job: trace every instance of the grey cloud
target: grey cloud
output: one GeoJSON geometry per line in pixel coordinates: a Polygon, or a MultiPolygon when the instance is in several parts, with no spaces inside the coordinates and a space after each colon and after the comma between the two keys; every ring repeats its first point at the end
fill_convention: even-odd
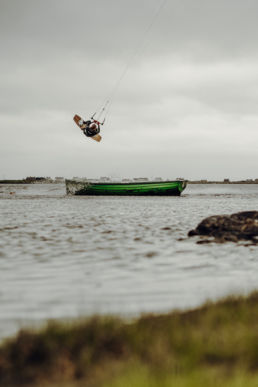
{"type": "MultiPolygon", "coordinates": [[[[56,51],[83,52],[102,58],[112,57],[119,49],[119,54],[124,57],[138,45],[159,3],[153,0],[143,1],[111,0],[107,1],[99,0],[62,0],[29,0],[17,1],[1,0],[0,29],[2,39],[7,43],[10,49],[16,49],[19,54],[33,52],[40,56],[41,51],[51,54],[56,51]]],[[[149,34],[149,49],[146,49],[145,56],[171,52],[192,56],[198,60],[198,56],[214,58],[218,55],[241,56],[253,51],[258,37],[257,15],[258,5],[255,0],[219,0],[215,2],[211,0],[169,0],[166,4],[149,34]]]]}
{"type": "Polygon", "coordinates": [[[258,72],[257,40],[258,36],[257,14],[258,4],[256,0],[168,0],[149,33],[145,36],[146,28],[161,2],[154,0],[44,0],[0,0],[0,93],[1,169],[14,177],[19,174],[62,175],[110,174],[134,175],[136,170],[139,174],[194,177],[216,176],[224,172],[223,165],[230,156],[226,171],[228,175],[236,174],[234,164],[241,174],[257,173],[256,145],[258,140],[257,92],[258,72]],[[121,83],[115,96],[107,123],[103,130],[103,143],[96,144],[83,137],[72,121],[73,114],[90,115],[109,95],[128,62],[128,57],[134,59],[121,83]],[[95,160],[94,169],[88,170],[87,163],[88,159],[95,160]],[[245,155],[246,166],[242,165],[240,154],[245,155]],[[139,54],[134,58],[133,54],[138,48],[139,54]]]}

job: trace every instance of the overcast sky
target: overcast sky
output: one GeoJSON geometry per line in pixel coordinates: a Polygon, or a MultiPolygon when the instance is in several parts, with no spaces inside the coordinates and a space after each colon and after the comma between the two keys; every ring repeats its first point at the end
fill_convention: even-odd
{"type": "Polygon", "coordinates": [[[221,179],[258,178],[258,0],[171,0],[115,0],[0,0],[0,134],[0,178],[20,178],[28,176],[151,177],[196,179],[200,178],[221,179]],[[84,136],[72,120],[75,112],[86,119],[109,97],[123,74],[113,99],[106,122],[102,129],[102,142],[98,143],[84,136]]]}

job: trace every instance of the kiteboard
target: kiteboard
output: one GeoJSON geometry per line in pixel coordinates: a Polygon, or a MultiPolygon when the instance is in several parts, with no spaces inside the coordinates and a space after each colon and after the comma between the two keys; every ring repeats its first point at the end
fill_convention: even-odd
{"type": "MultiPolygon", "coordinates": [[[[77,125],[81,130],[83,130],[82,126],[83,125],[79,123],[83,120],[82,119],[79,115],[75,115],[73,118],[73,119],[77,125]]],[[[99,134],[94,135],[96,136],[89,137],[91,138],[98,142],[100,142],[102,138],[99,134]]]]}

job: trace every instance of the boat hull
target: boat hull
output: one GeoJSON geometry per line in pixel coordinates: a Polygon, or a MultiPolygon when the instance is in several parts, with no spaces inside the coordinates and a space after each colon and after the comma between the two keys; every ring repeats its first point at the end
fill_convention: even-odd
{"type": "Polygon", "coordinates": [[[68,195],[106,195],[133,196],[179,196],[185,188],[187,183],[183,180],[154,182],[134,182],[126,183],[84,182],[73,180],[66,180],[66,191],[68,195]]]}

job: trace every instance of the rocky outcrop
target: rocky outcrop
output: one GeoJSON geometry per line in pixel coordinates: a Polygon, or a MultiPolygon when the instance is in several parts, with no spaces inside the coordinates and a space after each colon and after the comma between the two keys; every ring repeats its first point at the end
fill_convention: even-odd
{"type": "Polygon", "coordinates": [[[258,244],[258,211],[248,211],[244,212],[241,212],[230,215],[223,215],[211,216],[205,219],[198,225],[196,229],[190,231],[188,234],[189,237],[194,236],[205,236],[209,238],[199,240],[197,243],[205,243],[214,242],[223,243],[228,241],[237,242],[242,240],[249,241],[253,244],[258,244]]]}

